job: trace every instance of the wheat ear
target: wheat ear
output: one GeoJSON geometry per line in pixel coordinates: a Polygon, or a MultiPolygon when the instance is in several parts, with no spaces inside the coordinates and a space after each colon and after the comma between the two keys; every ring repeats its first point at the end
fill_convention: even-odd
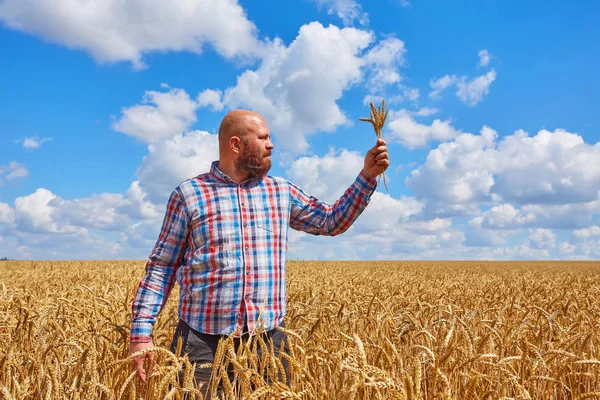
{"type": "MultiPolygon", "coordinates": [[[[382,129],[385,123],[389,110],[385,110],[385,100],[382,100],[382,105],[378,108],[371,103],[370,104],[371,109],[370,118],[359,118],[360,121],[366,122],[370,122],[373,126],[378,139],[382,137],[382,129]]],[[[387,185],[383,166],[380,166],[380,173],[379,180],[383,175],[384,187],[389,191],[387,185]]]]}

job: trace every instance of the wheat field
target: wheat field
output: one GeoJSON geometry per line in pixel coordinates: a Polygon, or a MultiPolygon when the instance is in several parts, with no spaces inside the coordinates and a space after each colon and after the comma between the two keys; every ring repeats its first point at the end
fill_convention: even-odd
{"type": "MultiPolygon", "coordinates": [[[[568,262],[289,262],[287,331],[290,343],[291,382],[265,380],[265,375],[274,377],[282,363],[266,350],[259,361],[256,350],[265,343],[249,342],[235,351],[230,340],[222,342],[213,369],[215,380],[213,393],[220,398],[269,399],[565,399],[600,398],[599,370],[600,308],[600,263],[568,262]],[[233,381],[224,372],[229,366],[235,371],[233,381]]],[[[93,261],[77,262],[4,261],[0,265],[0,399],[191,399],[200,392],[187,372],[181,379],[178,372],[190,362],[185,355],[175,355],[167,351],[177,322],[177,288],[155,326],[156,363],[146,383],[139,382],[132,373],[128,358],[128,337],[132,296],[143,273],[144,262],[93,261]]]]}

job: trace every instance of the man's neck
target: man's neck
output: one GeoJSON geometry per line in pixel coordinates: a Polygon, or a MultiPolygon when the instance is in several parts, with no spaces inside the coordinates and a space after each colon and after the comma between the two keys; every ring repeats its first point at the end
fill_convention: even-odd
{"type": "Polygon", "coordinates": [[[219,160],[217,167],[222,173],[230,177],[235,183],[240,184],[248,179],[248,173],[241,171],[237,170],[233,162],[229,162],[221,160],[219,160]]]}

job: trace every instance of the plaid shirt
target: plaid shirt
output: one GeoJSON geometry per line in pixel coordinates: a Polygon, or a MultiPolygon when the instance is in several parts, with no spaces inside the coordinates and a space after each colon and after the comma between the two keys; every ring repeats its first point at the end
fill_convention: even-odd
{"type": "Polygon", "coordinates": [[[376,186],[376,181],[362,172],[336,203],[331,205],[308,195],[295,185],[281,178],[267,176],[237,184],[219,170],[215,160],[209,172],[183,182],[171,194],[159,237],[146,265],[146,273],[139,285],[132,307],[131,342],[148,342],[157,316],[164,306],[176,279],[180,287],[179,317],[201,333],[229,335],[246,324],[250,332],[261,325],[267,330],[274,329],[282,323],[286,308],[286,263],[288,227],[316,235],[337,235],[346,231],[366,207],[376,186]]]}

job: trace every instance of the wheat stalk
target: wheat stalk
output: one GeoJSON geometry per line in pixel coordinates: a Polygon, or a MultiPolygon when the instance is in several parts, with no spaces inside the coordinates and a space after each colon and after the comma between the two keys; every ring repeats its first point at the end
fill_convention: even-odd
{"type": "MultiPolygon", "coordinates": [[[[378,108],[373,105],[373,103],[370,103],[371,112],[370,113],[370,118],[359,118],[360,121],[366,122],[370,122],[373,126],[375,132],[378,139],[382,137],[382,129],[386,121],[389,110],[385,110],[385,100],[382,100],[382,105],[378,108]]],[[[380,166],[380,174],[379,179],[380,181],[382,176],[383,178],[385,189],[389,191],[387,185],[383,166],[380,166]]]]}

